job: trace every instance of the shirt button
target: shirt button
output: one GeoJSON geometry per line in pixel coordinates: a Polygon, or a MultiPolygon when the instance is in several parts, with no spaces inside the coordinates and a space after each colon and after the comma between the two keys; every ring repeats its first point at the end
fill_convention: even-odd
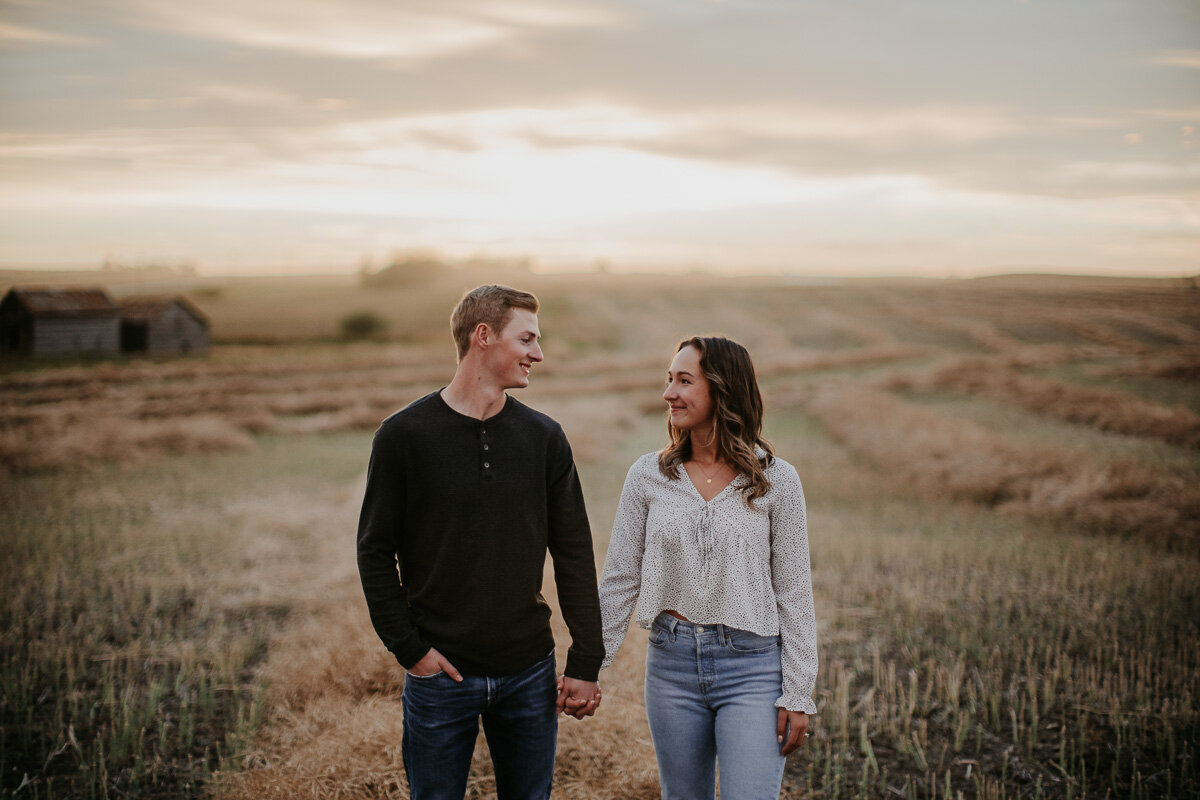
{"type": "Polygon", "coordinates": [[[486,428],[482,428],[480,432],[481,432],[481,435],[486,435],[487,431],[487,429],[486,428]]]}
{"type": "Polygon", "coordinates": [[[486,462],[486,460],[483,464],[483,467],[486,469],[490,468],[490,462],[486,462]]]}
{"type": "Polygon", "coordinates": [[[488,444],[484,444],[483,446],[483,450],[488,451],[490,448],[488,444]]]}

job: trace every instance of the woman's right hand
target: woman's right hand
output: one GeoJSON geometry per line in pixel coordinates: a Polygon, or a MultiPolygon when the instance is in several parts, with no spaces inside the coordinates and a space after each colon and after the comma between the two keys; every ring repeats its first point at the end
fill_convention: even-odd
{"type": "Polygon", "coordinates": [[[788,710],[780,707],[778,711],[777,734],[777,740],[780,745],[780,754],[786,756],[798,748],[808,735],[809,719],[808,715],[802,712],[788,710]]]}
{"type": "Polygon", "coordinates": [[[430,648],[426,655],[406,671],[414,677],[423,678],[430,677],[439,672],[444,672],[457,682],[461,682],[463,678],[454,666],[434,648],[430,648]]]}

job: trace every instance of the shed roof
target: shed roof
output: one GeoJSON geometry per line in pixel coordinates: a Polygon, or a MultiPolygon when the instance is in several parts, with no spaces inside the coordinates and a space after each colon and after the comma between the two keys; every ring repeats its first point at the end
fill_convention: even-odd
{"type": "Polygon", "coordinates": [[[66,287],[13,287],[8,295],[14,297],[29,314],[35,316],[63,316],[105,314],[116,311],[116,306],[106,292],[100,288],[66,287]]]}
{"type": "Polygon", "coordinates": [[[159,296],[138,296],[123,298],[120,302],[120,316],[123,321],[138,322],[149,322],[161,316],[172,304],[176,304],[205,326],[209,324],[208,317],[185,297],[181,296],[159,296]]]}

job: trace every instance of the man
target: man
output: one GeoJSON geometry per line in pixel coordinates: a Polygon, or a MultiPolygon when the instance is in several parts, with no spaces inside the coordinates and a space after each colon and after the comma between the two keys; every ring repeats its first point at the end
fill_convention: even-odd
{"type": "Polygon", "coordinates": [[[592,541],[582,493],[569,445],[558,423],[507,395],[505,390],[527,386],[533,364],[543,361],[535,296],[503,286],[486,284],[466,293],[450,318],[459,358],[454,378],[444,389],[422,397],[384,421],[375,435],[357,538],[358,566],[373,625],[383,642],[406,670],[402,754],[413,800],[462,800],[481,717],[488,742],[500,800],[549,798],[560,710],[581,719],[594,713],[602,698],[596,680],[604,655],[592,541]],[[563,677],[557,684],[550,610],[540,593],[547,549],[552,557],[561,609],[572,638],[563,677]]]}

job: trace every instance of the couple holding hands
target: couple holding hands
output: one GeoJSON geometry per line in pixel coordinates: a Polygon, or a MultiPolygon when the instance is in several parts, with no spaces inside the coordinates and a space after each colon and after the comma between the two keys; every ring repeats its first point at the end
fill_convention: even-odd
{"type": "Polygon", "coordinates": [[[664,799],[712,800],[718,761],[724,800],[778,798],[786,758],[807,736],[817,665],[816,632],[803,492],[796,471],[762,438],[763,404],[750,356],[743,346],[722,337],[693,337],[680,344],[667,370],[668,442],[662,450],[639,457],[626,476],[599,585],[584,499],[569,444],[559,424],[505,393],[528,385],[532,365],[542,360],[535,296],[505,286],[485,284],[465,294],[450,318],[459,359],[452,382],[387,418],[375,434],[357,537],[358,567],[372,622],[384,644],[404,668],[402,755],[413,800],[462,800],[481,718],[501,800],[539,800],[550,796],[560,712],[583,720],[602,705],[598,671],[612,663],[633,618],[648,631],[645,702],[664,799]],[[557,677],[549,607],[540,593],[547,550],[552,558],[561,611],[572,639],[562,677],[557,677]]]}

